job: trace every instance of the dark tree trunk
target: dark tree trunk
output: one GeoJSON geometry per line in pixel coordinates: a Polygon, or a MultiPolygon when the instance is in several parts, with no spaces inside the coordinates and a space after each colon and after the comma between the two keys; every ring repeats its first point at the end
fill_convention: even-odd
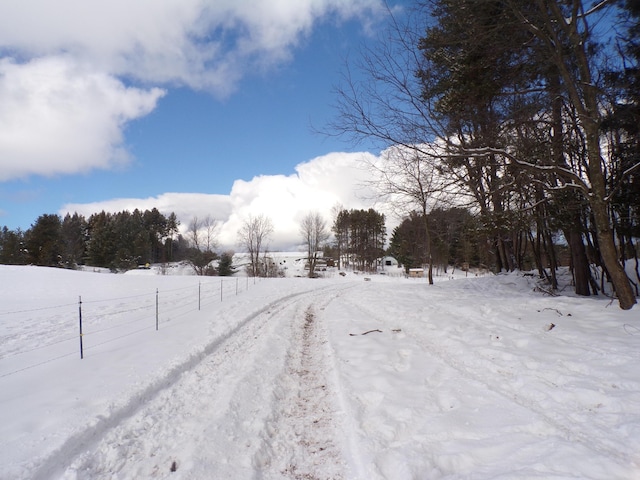
{"type": "Polygon", "coordinates": [[[557,274],[558,262],[556,257],[555,250],[553,242],[550,231],[546,227],[543,232],[544,243],[545,253],[548,260],[549,268],[549,277],[551,285],[554,290],[558,288],[557,274]]]}
{"type": "Polygon", "coordinates": [[[590,296],[591,292],[590,293],[591,272],[581,232],[572,229],[564,233],[568,241],[570,250],[572,266],[573,276],[575,284],[575,293],[584,296],[590,296]]]}

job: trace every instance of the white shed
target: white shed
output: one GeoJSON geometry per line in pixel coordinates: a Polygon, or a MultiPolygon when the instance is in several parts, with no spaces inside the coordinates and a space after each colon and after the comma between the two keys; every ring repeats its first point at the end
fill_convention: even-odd
{"type": "Polygon", "coordinates": [[[394,257],[390,256],[386,256],[382,258],[381,264],[383,268],[390,267],[398,267],[399,263],[394,257]]]}

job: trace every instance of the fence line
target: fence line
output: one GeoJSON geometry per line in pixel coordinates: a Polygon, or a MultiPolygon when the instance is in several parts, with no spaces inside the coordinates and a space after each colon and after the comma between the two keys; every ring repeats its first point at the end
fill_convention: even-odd
{"type": "MultiPolygon", "coordinates": [[[[21,332],[13,333],[0,338],[7,348],[5,352],[0,351],[0,369],[4,360],[38,351],[49,349],[54,349],[64,342],[79,341],[80,358],[84,357],[85,352],[102,345],[154,328],[153,321],[155,315],[155,329],[174,324],[174,320],[198,311],[202,308],[227,300],[243,291],[248,291],[250,283],[247,276],[245,289],[241,291],[239,277],[228,279],[222,278],[220,283],[199,281],[197,286],[193,285],[165,290],[158,289],[154,292],[105,299],[87,300],[79,296],[77,302],[39,308],[1,312],[0,315],[23,315],[33,313],[51,313],[48,315],[29,316],[25,323],[34,327],[44,324],[48,327],[52,326],[57,336],[51,337],[53,331],[39,331],[26,336],[21,332]],[[132,326],[143,321],[149,323],[126,333],[95,343],[85,344],[84,337],[92,338],[111,330],[132,326]],[[118,305],[119,309],[115,311],[104,311],[95,309],[99,304],[118,301],[129,300],[123,305],[118,305]],[[26,342],[32,344],[38,342],[38,346],[20,349],[18,344],[26,342]],[[147,298],[143,305],[130,300],[147,298]],[[50,315],[55,311],[66,307],[69,310],[50,315]],[[129,315],[135,312],[141,313],[133,318],[129,315]],[[74,316],[72,307],[77,308],[74,316]],[[123,322],[116,319],[124,317],[123,322]],[[51,318],[53,322],[44,323],[51,318]]],[[[23,366],[12,371],[0,373],[0,378],[8,376],[76,354],[78,350],[70,351],[65,348],[61,351],[51,352],[50,356],[31,365],[23,366]]]]}
{"type": "Polygon", "coordinates": [[[21,372],[52,362],[59,359],[71,356],[76,354],[76,352],[69,352],[71,353],[66,353],[59,356],[47,359],[39,362],[35,364],[29,365],[13,371],[0,374],[0,378],[2,378],[21,372]]]}
{"type": "Polygon", "coordinates": [[[85,303],[90,304],[103,303],[108,302],[112,302],[118,300],[123,300],[144,297],[150,295],[149,293],[141,293],[143,294],[139,294],[122,297],[118,297],[101,299],[88,301],[85,303]]]}
{"type": "Polygon", "coordinates": [[[76,339],[78,335],[74,335],[74,336],[61,339],[46,345],[42,346],[38,346],[27,349],[6,355],[0,359],[0,363],[3,359],[7,359],[19,355],[50,347],[64,342],[77,340],[76,339]]]}
{"type": "Polygon", "coordinates": [[[77,303],[67,303],[69,304],[65,304],[48,307],[43,307],[32,309],[14,311],[10,311],[0,312],[0,316],[7,315],[25,313],[29,313],[38,311],[49,310],[77,305],[77,303]]]}

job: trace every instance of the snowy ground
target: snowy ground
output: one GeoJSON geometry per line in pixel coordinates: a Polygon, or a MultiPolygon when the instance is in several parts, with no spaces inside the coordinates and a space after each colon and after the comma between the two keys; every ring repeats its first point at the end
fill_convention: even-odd
{"type": "Polygon", "coordinates": [[[264,280],[151,275],[150,270],[130,276],[0,265],[0,479],[128,479],[151,478],[192,479],[640,479],[640,318],[637,307],[626,313],[604,298],[551,297],[535,291],[535,279],[517,274],[451,280],[447,276],[431,287],[422,280],[356,275],[311,280],[302,278],[264,280]],[[79,296],[82,300],[84,359],[79,359],[79,296]]]}

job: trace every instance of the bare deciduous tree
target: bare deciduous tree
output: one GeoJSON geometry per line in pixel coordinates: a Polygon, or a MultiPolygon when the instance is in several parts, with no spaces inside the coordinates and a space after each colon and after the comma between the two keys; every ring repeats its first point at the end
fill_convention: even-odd
{"type": "Polygon", "coordinates": [[[216,257],[214,250],[217,246],[217,235],[219,224],[217,220],[208,215],[202,220],[198,219],[195,215],[190,222],[187,233],[187,237],[191,245],[191,250],[188,256],[188,260],[194,269],[197,275],[211,274],[212,269],[208,266],[216,257]]]}
{"type": "Polygon", "coordinates": [[[191,220],[189,224],[188,229],[186,233],[187,238],[193,247],[199,250],[202,242],[200,229],[201,227],[201,222],[196,215],[191,220]]]}
{"type": "Polygon", "coordinates": [[[369,165],[373,175],[372,184],[379,194],[395,207],[396,214],[407,216],[414,211],[418,211],[424,220],[425,242],[425,257],[428,263],[428,278],[429,284],[433,284],[433,263],[431,247],[431,236],[427,220],[427,215],[439,202],[443,200],[446,193],[451,188],[450,183],[437,170],[438,154],[432,147],[422,146],[421,151],[399,147],[389,149],[379,163],[369,165]]]}
{"type": "Polygon", "coordinates": [[[266,269],[261,267],[261,255],[265,255],[268,245],[267,243],[274,230],[273,224],[270,218],[261,214],[257,216],[250,215],[243,224],[238,234],[237,242],[239,246],[245,249],[249,256],[250,263],[248,269],[250,275],[254,276],[260,276],[266,273],[266,269]]]}
{"type": "Polygon", "coordinates": [[[213,218],[209,215],[207,215],[202,222],[202,226],[204,230],[203,235],[203,247],[205,252],[213,252],[218,246],[217,238],[220,225],[219,221],[213,218]]]}
{"type": "Polygon", "coordinates": [[[317,255],[322,243],[326,241],[329,237],[329,232],[326,222],[318,212],[313,212],[306,215],[302,220],[300,227],[300,233],[303,241],[307,249],[307,260],[309,268],[308,278],[313,278],[315,275],[315,270],[317,263],[317,255]]]}

